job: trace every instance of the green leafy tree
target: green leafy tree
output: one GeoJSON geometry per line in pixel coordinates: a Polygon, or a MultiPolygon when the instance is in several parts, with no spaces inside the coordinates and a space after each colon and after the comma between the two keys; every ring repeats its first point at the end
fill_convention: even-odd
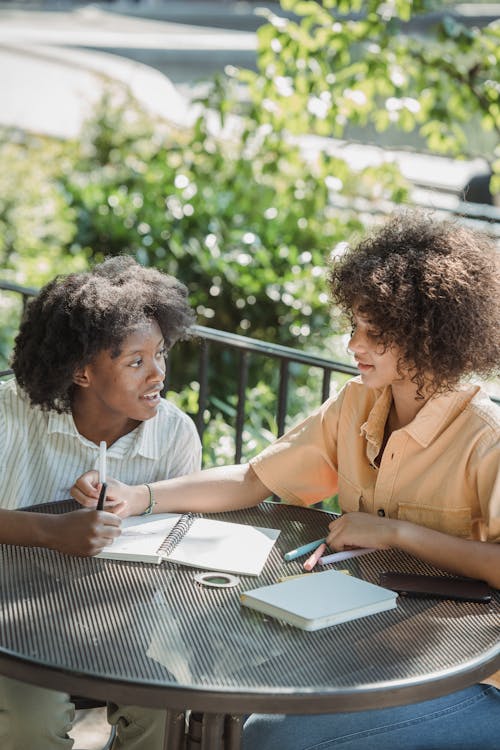
{"type": "Polygon", "coordinates": [[[406,197],[406,189],[390,164],[376,176],[370,167],[353,176],[343,160],[321,153],[311,160],[304,155],[299,146],[254,117],[240,116],[229,133],[223,129],[230,91],[219,88],[219,97],[214,100],[221,128],[208,127],[214,111],[204,110],[192,129],[180,133],[143,119],[138,106],[128,99],[118,109],[105,101],[85,132],[79,157],[73,168],[59,178],[76,219],[76,235],[67,249],[72,253],[83,251],[97,261],[107,254],[128,253],[179,277],[188,286],[201,323],[285,344],[310,345],[315,331],[319,342],[330,320],[323,271],[328,253],[355,231],[362,231],[363,219],[353,210],[342,211],[331,204],[331,192],[338,183],[348,195],[364,194],[367,199],[406,197]]]}
{"type": "Polygon", "coordinates": [[[480,28],[470,28],[457,20],[447,3],[424,0],[325,0],[321,3],[299,0],[281,0],[282,9],[294,14],[290,19],[268,12],[269,23],[259,29],[259,72],[243,71],[239,78],[252,88],[252,101],[258,101],[263,110],[262,116],[273,128],[298,134],[311,132],[341,138],[351,126],[372,127],[381,132],[391,127],[417,133],[430,150],[456,157],[485,157],[496,174],[491,188],[500,193],[500,163],[498,147],[500,134],[500,20],[480,28]],[[476,131],[483,133],[480,141],[476,131]]]}

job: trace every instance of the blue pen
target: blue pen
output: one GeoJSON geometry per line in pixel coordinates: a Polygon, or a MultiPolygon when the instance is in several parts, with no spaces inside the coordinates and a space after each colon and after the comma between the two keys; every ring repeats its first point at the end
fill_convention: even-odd
{"type": "Polygon", "coordinates": [[[321,544],[326,542],[326,538],[322,538],[299,547],[284,554],[284,561],[291,561],[296,559],[301,556],[305,555],[314,550],[321,544]]]}

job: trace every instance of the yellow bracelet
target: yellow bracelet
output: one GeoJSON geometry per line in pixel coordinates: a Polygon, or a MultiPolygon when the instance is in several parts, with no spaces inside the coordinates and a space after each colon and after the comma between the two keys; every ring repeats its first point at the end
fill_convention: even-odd
{"type": "Polygon", "coordinates": [[[146,488],[147,487],[149,495],[149,502],[148,506],[145,510],[141,515],[147,515],[152,514],[153,510],[153,509],[156,504],[151,486],[149,484],[145,483],[146,488]]]}

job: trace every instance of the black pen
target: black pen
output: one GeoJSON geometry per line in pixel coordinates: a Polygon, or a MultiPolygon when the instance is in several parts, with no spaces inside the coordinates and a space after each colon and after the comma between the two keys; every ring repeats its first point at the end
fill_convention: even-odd
{"type": "Polygon", "coordinates": [[[101,488],[98,500],[97,506],[97,510],[103,510],[104,504],[106,497],[107,486],[106,483],[106,441],[101,441],[99,446],[100,450],[99,455],[99,480],[101,484],[101,488]]]}

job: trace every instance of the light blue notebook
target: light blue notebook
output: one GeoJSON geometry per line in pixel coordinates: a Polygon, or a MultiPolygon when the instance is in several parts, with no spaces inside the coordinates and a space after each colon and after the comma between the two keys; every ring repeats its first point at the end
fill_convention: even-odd
{"type": "Polygon", "coordinates": [[[397,593],[335,570],[331,570],[319,573],[315,573],[279,583],[246,591],[239,596],[243,605],[306,630],[315,630],[397,607],[396,606],[397,593]]]}

